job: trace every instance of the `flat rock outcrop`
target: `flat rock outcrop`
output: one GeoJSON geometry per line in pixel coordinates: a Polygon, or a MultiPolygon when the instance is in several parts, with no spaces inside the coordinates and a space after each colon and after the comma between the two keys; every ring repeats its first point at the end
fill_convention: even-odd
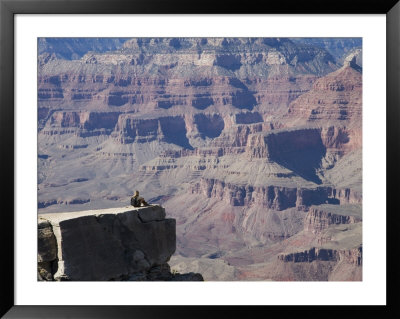
{"type": "MultiPolygon", "coordinates": [[[[69,213],[41,214],[38,218],[38,265],[39,279],[44,280],[96,281],[113,280],[184,280],[180,276],[170,274],[168,262],[176,248],[176,219],[166,218],[165,209],[157,205],[150,206],[137,208],[129,207],[69,213]]],[[[202,276],[198,274],[191,276],[197,281],[202,276]]],[[[191,278],[186,273],[185,278],[191,278]]]]}

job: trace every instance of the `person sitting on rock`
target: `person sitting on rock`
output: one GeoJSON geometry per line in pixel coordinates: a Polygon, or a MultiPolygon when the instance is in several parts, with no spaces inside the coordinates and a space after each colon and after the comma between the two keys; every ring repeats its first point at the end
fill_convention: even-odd
{"type": "Polygon", "coordinates": [[[134,194],[131,198],[131,205],[135,207],[146,206],[150,205],[145,201],[143,197],[139,197],[139,192],[137,189],[134,194]]]}

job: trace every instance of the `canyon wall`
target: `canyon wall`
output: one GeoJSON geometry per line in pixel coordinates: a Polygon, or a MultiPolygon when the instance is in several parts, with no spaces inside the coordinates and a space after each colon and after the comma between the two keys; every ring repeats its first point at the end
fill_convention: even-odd
{"type": "Polygon", "coordinates": [[[318,205],[328,203],[342,204],[349,203],[361,203],[361,194],[353,193],[351,189],[334,189],[330,187],[317,187],[314,189],[277,186],[258,186],[244,185],[246,186],[235,185],[214,179],[201,178],[199,182],[193,185],[190,191],[193,194],[201,194],[209,198],[214,198],[224,201],[233,206],[247,206],[256,205],[280,211],[288,208],[295,207],[301,209],[305,209],[312,205],[318,205]]]}
{"type": "MultiPolygon", "coordinates": [[[[338,257],[341,251],[357,248],[339,240],[338,247],[330,247],[338,234],[353,234],[360,237],[359,231],[337,231],[336,227],[359,227],[361,214],[353,214],[353,208],[362,206],[362,80],[361,39],[215,38],[135,38],[115,41],[109,39],[95,49],[99,41],[66,41],[67,51],[53,39],[39,41],[38,72],[38,210],[42,217],[57,213],[118,209],[128,203],[133,192],[138,189],[148,202],[165,206],[176,221],[176,255],[182,269],[189,269],[182,263],[193,263],[197,267],[208,267],[207,273],[214,279],[301,280],[339,278],[339,263],[348,280],[357,280],[360,271],[338,257]],[[295,262],[303,252],[316,257],[310,262],[295,262]],[[270,272],[266,263],[272,263],[287,274],[270,272]],[[230,275],[225,277],[219,269],[229,270],[230,275]],[[323,261],[324,253],[335,257],[323,261]],[[82,54],[84,47],[93,48],[82,54]],[[251,275],[251,269],[261,270],[251,275]],[[326,269],[318,274],[318,267],[326,269]]],[[[139,223],[140,216],[124,218],[135,213],[121,212],[114,217],[86,217],[81,220],[97,231],[101,222],[108,229],[120,229],[114,224],[123,222],[119,240],[125,252],[115,257],[119,264],[105,270],[114,281],[128,278],[150,278],[150,272],[168,274],[166,258],[153,262],[151,254],[127,241],[124,232],[134,224],[139,229],[167,222],[161,220],[139,223]]],[[[40,261],[44,278],[61,280],[78,275],[69,267],[64,277],[61,250],[50,249],[51,254],[40,261]]],[[[47,246],[54,247],[57,236],[49,225],[43,221],[39,225],[47,246]]]]}
{"type": "Polygon", "coordinates": [[[277,256],[276,266],[280,271],[280,276],[276,271],[275,276],[283,278],[290,276],[295,280],[298,278],[311,278],[308,280],[328,280],[333,281],[362,280],[362,241],[361,230],[362,226],[361,209],[359,205],[346,206],[338,207],[326,205],[311,207],[304,220],[304,235],[299,234],[299,237],[313,234],[309,247],[293,251],[282,253],[277,256]]]}
{"type": "Polygon", "coordinates": [[[306,231],[310,231],[314,233],[320,233],[327,229],[330,225],[351,224],[356,223],[361,221],[361,217],[352,215],[346,215],[335,213],[330,212],[318,207],[312,207],[309,211],[305,219],[304,224],[306,231]]]}

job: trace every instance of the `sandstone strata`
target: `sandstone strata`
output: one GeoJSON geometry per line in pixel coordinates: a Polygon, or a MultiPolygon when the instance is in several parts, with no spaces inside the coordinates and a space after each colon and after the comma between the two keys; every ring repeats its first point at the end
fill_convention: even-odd
{"type": "MultiPolygon", "coordinates": [[[[278,269],[280,264],[282,265],[280,274],[275,272],[275,278],[285,278],[285,276],[293,276],[294,281],[301,277],[299,273],[303,275],[310,271],[317,275],[312,280],[329,280],[333,281],[352,280],[361,280],[362,276],[362,242],[361,233],[362,223],[360,205],[346,206],[337,208],[332,205],[323,205],[320,207],[312,207],[306,216],[304,224],[304,234],[311,233],[315,234],[311,238],[308,248],[303,247],[303,249],[288,248],[290,251],[278,255],[275,265],[278,269]]],[[[298,236],[299,240],[302,236],[301,233],[298,236]]]]}
{"type": "Polygon", "coordinates": [[[277,259],[286,262],[292,262],[296,263],[303,262],[324,261],[333,261],[337,262],[343,260],[347,261],[358,266],[362,265],[362,248],[360,247],[355,249],[347,250],[335,250],[331,249],[317,248],[313,247],[313,248],[301,252],[279,255],[277,259]]]}
{"type": "Polygon", "coordinates": [[[347,224],[351,224],[356,223],[361,221],[361,216],[357,214],[351,214],[352,210],[349,207],[345,214],[342,212],[331,212],[323,208],[316,207],[312,207],[308,213],[305,219],[304,223],[306,231],[310,231],[314,233],[320,233],[331,225],[347,224]]]}
{"type": "Polygon", "coordinates": [[[362,200],[358,194],[352,195],[351,189],[334,189],[330,187],[317,187],[312,189],[306,188],[287,187],[270,185],[270,186],[235,185],[218,180],[201,178],[199,182],[193,185],[191,189],[191,193],[196,194],[201,194],[209,198],[215,198],[224,201],[233,206],[247,206],[256,205],[277,210],[283,210],[292,207],[296,207],[300,209],[308,209],[309,206],[330,203],[342,204],[349,203],[358,203],[362,200]]]}

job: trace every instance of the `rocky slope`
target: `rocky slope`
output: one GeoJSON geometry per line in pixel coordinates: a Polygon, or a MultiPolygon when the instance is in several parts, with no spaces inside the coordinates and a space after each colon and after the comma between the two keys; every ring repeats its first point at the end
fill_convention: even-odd
{"type": "MultiPolygon", "coordinates": [[[[225,269],[227,259],[234,278],[284,280],[284,275],[249,275],[249,269],[259,263],[254,253],[262,247],[272,250],[265,257],[283,265],[288,264],[277,258],[298,235],[301,242],[311,243],[323,231],[349,220],[359,223],[358,219],[325,212],[322,205],[342,207],[362,204],[362,67],[358,64],[361,53],[358,47],[343,41],[349,56],[339,61],[323,48],[306,41],[302,43],[289,39],[245,38],[139,38],[128,40],[115,51],[86,52],[80,59],[66,60],[50,52],[43,52],[38,59],[38,210],[42,213],[89,210],[126,205],[134,190],[139,189],[149,202],[163,204],[177,221],[177,263],[181,269],[210,268],[214,263],[218,269],[225,269]],[[202,258],[196,263],[191,258],[202,258]]],[[[206,270],[212,281],[227,277],[206,270]]],[[[294,280],[302,280],[300,276],[288,276],[294,280]]],[[[348,275],[346,280],[360,277],[348,275]]],[[[336,278],[323,275],[317,278],[336,278]]]]}

